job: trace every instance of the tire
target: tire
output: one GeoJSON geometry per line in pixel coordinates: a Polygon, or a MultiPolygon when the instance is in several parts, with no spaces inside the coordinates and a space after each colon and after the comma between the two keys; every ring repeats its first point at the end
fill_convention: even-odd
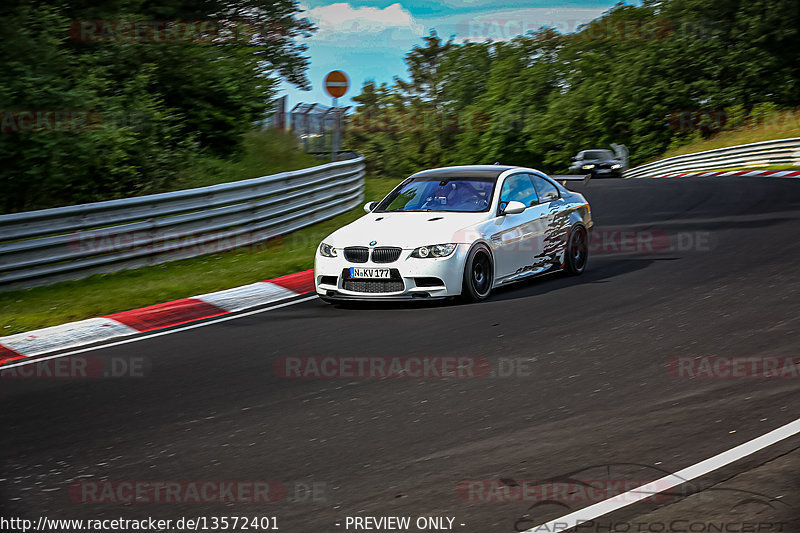
{"type": "Polygon", "coordinates": [[[473,247],[468,254],[465,263],[461,296],[463,300],[470,302],[478,302],[487,299],[491,293],[494,276],[494,268],[491,253],[485,245],[480,244],[473,247]]]}
{"type": "Polygon", "coordinates": [[[565,265],[564,270],[567,275],[579,275],[583,273],[586,267],[588,260],[588,234],[586,230],[583,226],[576,226],[570,233],[565,252],[565,265]]]}

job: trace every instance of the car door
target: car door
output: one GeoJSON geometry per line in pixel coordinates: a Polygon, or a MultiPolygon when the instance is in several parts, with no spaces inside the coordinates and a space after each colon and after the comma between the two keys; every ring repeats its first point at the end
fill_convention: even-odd
{"type": "Polygon", "coordinates": [[[543,232],[546,225],[544,219],[547,215],[547,208],[540,204],[538,196],[528,173],[516,173],[506,177],[501,187],[498,208],[498,214],[490,228],[490,235],[495,261],[496,279],[500,280],[522,273],[531,266],[534,257],[541,251],[543,232]],[[528,207],[524,212],[517,214],[502,214],[502,211],[510,201],[519,201],[528,207]]]}
{"type": "Polygon", "coordinates": [[[568,211],[566,203],[561,197],[558,187],[543,175],[532,174],[531,178],[543,211],[542,226],[542,246],[534,261],[535,265],[551,264],[560,260],[566,241],[569,225],[568,211]]]}

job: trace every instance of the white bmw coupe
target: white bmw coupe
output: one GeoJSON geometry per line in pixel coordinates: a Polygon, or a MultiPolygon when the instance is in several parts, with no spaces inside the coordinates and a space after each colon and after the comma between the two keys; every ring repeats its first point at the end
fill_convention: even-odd
{"type": "Polygon", "coordinates": [[[568,190],[542,172],[530,168],[495,165],[473,165],[424,170],[407,178],[379,202],[365,204],[367,215],[331,234],[319,246],[316,253],[314,275],[317,294],[325,301],[462,297],[472,301],[485,300],[496,287],[554,270],[563,270],[570,274],[580,274],[586,268],[592,219],[589,204],[582,195],[568,190]]]}

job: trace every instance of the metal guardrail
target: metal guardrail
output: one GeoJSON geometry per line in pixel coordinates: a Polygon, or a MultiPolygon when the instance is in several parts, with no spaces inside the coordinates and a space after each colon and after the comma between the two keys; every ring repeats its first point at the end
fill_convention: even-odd
{"type": "Polygon", "coordinates": [[[800,137],[776,140],[766,141],[723,148],[672,157],[639,166],[624,172],[623,177],[628,178],[642,178],[658,176],[670,173],[721,169],[743,167],[756,167],[776,165],[800,165],[800,137]]]}
{"type": "Polygon", "coordinates": [[[167,262],[266,242],[279,236],[345,212],[359,205],[364,199],[364,157],[352,159],[284,173],[193,189],[58,208],[0,215],[0,291],[12,290],[167,262]]]}

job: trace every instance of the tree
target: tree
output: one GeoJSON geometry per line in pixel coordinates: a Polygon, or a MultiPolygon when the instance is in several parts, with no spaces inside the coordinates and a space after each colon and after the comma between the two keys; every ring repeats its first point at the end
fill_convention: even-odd
{"type": "MultiPolygon", "coordinates": [[[[392,168],[418,169],[443,164],[489,163],[495,161],[536,167],[549,172],[567,171],[571,156],[581,149],[606,147],[615,142],[628,145],[633,165],[654,158],[668,148],[714,132],[713,128],[693,124],[676,127],[673,116],[733,109],[738,124],[751,112],[769,109],[763,106],[793,107],[800,103],[800,63],[796,59],[796,43],[800,25],[800,4],[792,0],[647,0],[637,6],[619,4],[573,33],[564,35],[545,27],[507,42],[445,43],[433,32],[405,56],[410,81],[397,80],[380,99],[373,102],[372,113],[381,113],[402,100],[405,112],[454,117],[465,127],[445,127],[454,120],[441,120],[436,128],[409,128],[394,134],[391,147],[392,168]]],[[[351,148],[358,150],[363,146],[354,137],[351,148]]]]}
{"type": "Polygon", "coordinates": [[[161,191],[190,158],[205,152],[221,157],[236,157],[244,135],[264,113],[280,77],[300,87],[307,87],[305,47],[297,41],[315,29],[306,19],[296,17],[299,9],[295,0],[109,0],[48,1],[40,0],[8,0],[0,10],[0,46],[3,52],[0,62],[4,75],[0,85],[0,111],[5,122],[0,135],[0,193],[3,211],[47,207],[161,191]],[[156,29],[143,40],[121,23],[148,21],[156,29]],[[53,128],[54,112],[75,118],[74,128],[53,128]],[[221,32],[207,36],[190,32],[207,23],[221,32]],[[185,28],[181,38],[162,39],[175,28],[185,28]],[[38,117],[34,127],[26,129],[28,117],[38,117]],[[76,23],[84,33],[75,32],[76,23]]]}

